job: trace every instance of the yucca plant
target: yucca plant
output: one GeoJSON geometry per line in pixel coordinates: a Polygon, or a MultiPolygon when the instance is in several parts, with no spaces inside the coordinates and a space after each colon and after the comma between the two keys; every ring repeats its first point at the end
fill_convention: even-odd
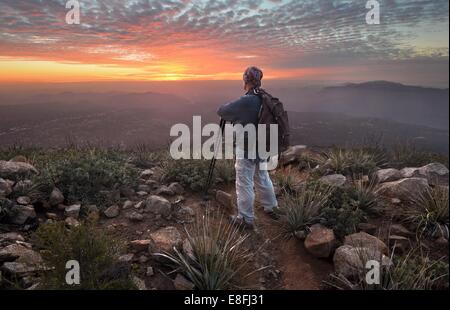
{"type": "MultiPolygon", "coordinates": [[[[240,277],[247,267],[249,260],[255,254],[244,247],[244,243],[248,236],[247,234],[242,234],[239,228],[226,221],[221,217],[218,224],[212,223],[211,215],[207,214],[197,219],[191,229],[186,229],[187,239],[192,250],[188,253],[182,252],[174,248],[174,253],[157,253],[156,255],[165,258],[175,265],[176,269],[180,271],[194,284],[196,289],[203,290],[219,290],[236,288],[238,284],[240,277]]],[[[249,276],[248,272],[245,276],[249,276]]]]}
{"type": "Polygon", "coordinates": [[[341,148],[333,148],[333,149],[327,152],[323,153],[323,156],[321,166],[325,166],[333,171],[333,172],[338,173],[344,173],[348,168],[350,164],[349,160],[348,151],[341,148]]]}
{"type": "Polygon", "coordinates": [[[274,175],[274,180],[276,185],[284,192],[290,193],[290,194],[295,192],[299,184],[299,182],[292,173],[291,167],[289,167],[284,169],[276,171],[274,175]]]}
{"type": "Polygon", "coordinates": [[[279,209],[281,214],[283,215],[283,219],[282,223],[287,233],[292,234],[298,231],[303,231],[308,229],[312,225],[318,222],[321,218],[321,213],[333,191],[332,187],[315,184],[311,187],[306,184],[296,192],[292,194],[285,192],[285,194],[279,209]]]}
{"type": "Polygon", "coordinates": [[[352,197],[356,202],[361,210],[368,214],[375,214],[380,212],[380,201],[379,197],[376,192],[378,184],[376,178],[371,178],[367,181],[365,181],[361,178],[357,178],[359,179],[354,180],[353,185],[354,183],[354,189],[353,193],[354,197],[352,197]]]}
{"type": "Polygon", "coordinates": [[[448,260],[442,259],[433,260],[421,252],[419,248],[413,249],[403,256],[396,257],[393,252],[389,258],[376,258],[373,254],[361,248],[357,252],[357,259],[360,263],[356,264],[355,277],[348,278],[340,274],[331,274],[328,280],[324,281],[325,285],[332,288],[345,290],[413,290],[448,289],[448,260]],[[380,262],[379,279],[379,283],[369,284],[366,279],[367,271],[365,264],[370,260],[375,260],[380,262]]]}
{"type": "Polygon", "coordinates": [[[406,211],[406,216],[405,221],[414,225],[417,229],[417,235],[420,236],[424,235],[427,236],[435,236],[440,230],[445,229],[445,231],[440,231],[448,236],[449,218],[449,192],[445,187],[437,186],[432,188],[430,187],[413,195],[412,201],[413,207],[406,211]]]}

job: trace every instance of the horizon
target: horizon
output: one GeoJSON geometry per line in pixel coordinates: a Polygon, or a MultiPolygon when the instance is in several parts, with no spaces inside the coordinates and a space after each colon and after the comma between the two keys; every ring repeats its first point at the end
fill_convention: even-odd
{"type": "Polygon", "coordinates": [[[339,83],[381,80],[393,81],[409,85],[448,88],[448,41],[448,1],[380,1],[380,25],[366,24],[365,16],[368,12],[363,1],[290,1],[286,0],[254,1],[146,1],[105,2],[81,1],[80,24],[67,25],[65,1],[59,0],[42,2],[37,0],[21,1],[2,0],[0,4],[0,18],[8,22],[0,24],[0,66],[3,70],[0,76],[0,83],[65,83],[195,81],[236,81],[241,79],[243,70],[250,65],[260,66],[265,73],[264,80],[335,81],[339,83]],[[256,33],[261,40],[253,40],[256,33]]]}

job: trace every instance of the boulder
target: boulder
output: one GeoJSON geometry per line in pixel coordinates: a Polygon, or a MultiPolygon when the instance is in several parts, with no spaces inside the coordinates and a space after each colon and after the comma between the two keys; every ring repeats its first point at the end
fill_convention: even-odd
{"type": "Polygon", "coordinates": [[[347,245],[355,247],[366,248],[370,249],[374,251],[378,251],[385,255],[388,255],[388,248],[385,243],[376,237],[368,234],[364,232],[359,232],[346,236],[344,239],[344,245],[347,245]]]}
{"type": "Polygon", "coordinates": [[[400,170],[400,171],[402,178],[403,178],[422,177],[420,173],[419,172],[419,168],[408,167],[400,170]]]}
{"type": "Polygon", "coordinates": [[[171,203],[166,199],[160,196],[155,195],[151,195],[153,196],[148,197],[145,202],[144,212],[148,212],[152,213],[156,215],[160,215],[166,217],[170,215],[171,211],[171,203]]]}
{"type": "Polygon", "coordinates": [[[122,206],[122,210],[123,208],[124,210],[132,208],[134,206],[134,202],[130,200],[126,200],[123,204],[122,206]]]}
{"type": "Polygon", "coordinates": [[[149,193],[152,189],[149,185],[143,184],[142,184],[138,186],[138,191],[141,191],[149,193]]]}
{"type": "Polygon", "coordinates": [[[65,207],[64,214],[67,217],[71,217],[75,219],[78,219],[81,207],[81,205],[79,204],[73,204],[75,205],[67,206],[65,207]]]}
{"type": "Polygon", "coordinates": [[[140,174],[140,178],[143,179],[148,179],[152,177],[154,173],[154,170],[152,169],[147,169],[143,171],[140,174]]]}
{"type": "Polygon", "coordinates": [[[195,216],[195,211],[191,208],[187,206],[183,207],[182,207],[177,211],[176,216],[179,221],[187,223],[192,222],[195,216]]]}
{"type": "Polygon", "coordinates": [[[158,230],[158,231],[151,233],[150,236],[151,244],[150,242],[149,249],[150,253],[159,252],[167,252],[171,251],[175,247],[180,247],[183,241],[180,232],[174,227],[170,226],[158,230]]]}
{"type": "Polygon", "coordinates": [[[15,232],[10,232],[6,233],[0,234],[0,247],[9,244],[18,242],[24,242],[25,240],[23,236],[15,232]]]}
{"type": "Polygon", "coordinates": [[[168,189],[175,193],[175,194],[180,195],[184,193],[184,189],[182,185],[181,184],[177,182],[172,182],[168,187],[168,189]]]}
{"type": "Polygon", "coordinates": [[[117,217],[120,213],[120,209],[118,205],[113,205],[109,207],[104,211],[104,215],[108,218],[113,218],[117,217]]]}
{"type": "Polygon", "coordinates": [[[377,192],[383,195],[391,197],[398,197],[401,199],[406,200],[410,199],[412,195],[418,192],[422,192],[428,188],[428,183],[427,179],[423,178],[417,178],[407,178],[401,179],[397,181],[382,183],[378,189],[377,192]]]}
{"type": "Polygon", "coordinates": [[[414,233],[410,231],[402,225],[400,224],[394,224],[390,226],[389,231],[390,234],[404,237],[411,237],[415,235],[414,233]]]}
{"type": "Polygon", "coordinates": [[[5,247],[0,250],[0,262],[11,261],[15,261],[24,263],[29,264],[37,264],[42,262],[42,257],[38,252],[34,251],[27,247],[20,244],[12,244],[5,247]]]}
{"type": "Polygon", "coordinates": [[[388,169],[381,169],[376,172],[376,175],[378,182],[382,183],[387,182],[396,181],[402,178],[402,175],[400,171],[396,169],[390,168],[388,169]]]}
{"type": "Polygon", "coordinates": [[[310,233],[306,237],[304,244],[307,251],[316,257],[320,258],[324,258],[329,257],[334,249],[336,243],[336,239],[333,230],[322,226],[313,226],[310,233]]]}
{"type": "Polygon", "coordinates": [[[143,215],[135,211],[134,211],[127,213],[126,216],[127,219],[133,222],[136,222],[143,221],[144,217],[143,215]]]}
{"type": "Polygon", "coordinates": [[[45,269],[37,265],[30,265],[25,263],[17,262],[5,262],[1,268],[0,269],[0,270],[6,274],[7,274],[18,277],[22,277],[39,272],[45,269]]]}
{"type": "Polygon", "coordinates": [[[151,240],[149,239],[146,239],[142,240],[134,240],[129,243],[129,245],[132,250],[137,252],[146,251],[149,249],[149,244],[150,246],[151,240]]]}
{"type": "Polygon", "coordinates": [[[304,145],[296,145],[290,147],[284,152],[283,152],[281,157],[282,161],[284,164],[288,164],[296,161],[300,157],[307,147],[304,145]]]}
{"type": "Polygon", "coordinates": [[[38,174],[38,172],[35,167],[28,163],[22,162],[18,162],[6,161],[0,160],[0,177],[3,178],[9,178],[15,180],[25,176],[29,176],[33,174],[38,174]]]}
{"type": "Polygon", "coordinates": [[[419,169],[419,174],[427,179],[430,184],[448,184],[449,180],[449,169],[444,165],[440,163],[431,163],[420,168],[419,169]]]}
{"type": "Polygon", "coordinates": [[[64,196],[62,192],[57,188],[55,187],[50,194],[49,199],[49,204],[53,207],[63,203],[64,201],[64,196]]]}
{"type": "Polygon", "coordinates": [[[16,202],[21,205],[30,205],[31,201],[30,197],[26,196],[21,196],[16,199],[16,202]]]}
{"type": "Polygon", "coordinates": [[[0,178],[0,198],[1,196],[5,196],[5,197],[11,194],[12,192],[12,187],[10,183],[2,178],[0,178]]]}
{"type": "Polygon", "coordinates": [[[386,265],[390,263],[390,261],[388,257],[384,255],[379,251],[371,249],[358,247],[354,247],[349,245],[343,245],[336,249],[333,259],[335,271],[338,274],[340,274],[347,278],[351,278],[361,276],[367,272],[366,265],[368,260],[374,260],[378,262],[383,265],[386,265]]]}
{"type": "Polygon", "coordinates": [[[31,205],[25,206],[17,205],[12,207],[9,213],[10,222],[14,224],[21,225],[25,224],[28,220],[31,220],[36,218],[36,213],[34,207],[31,205]]]}
{"type": "Polygon", "coordinates": [[[159,187],[156,192],[157,195],[162,195],[173,196],[176,194],[167,186],[163,185],[159,187]]]}
{"type": "Polygon", "coordinates": [[[340,174],[334,174],[332,175],[327,175],[320,178],[319,181],[325,184],[335,187],[342,187],[346,184],[347,180],[345,176],[340,174]]]}

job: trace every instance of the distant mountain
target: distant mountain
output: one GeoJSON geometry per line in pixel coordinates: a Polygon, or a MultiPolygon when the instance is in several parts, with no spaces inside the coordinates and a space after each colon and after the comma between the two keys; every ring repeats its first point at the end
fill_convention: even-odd
{"type": "Polygon", "coordinates": [[[340,86],[327,87],[313,94],[309,93],[308,100],[296,111],[319,112],[325,112],[340,113],[358,117],[372,117],[410,124],[427,126],[440,129],[449,129],[449,89],[428,88],[416,86],[411,86],[384,81],[374,81],[357,84],[348,84],[340,86]]]}

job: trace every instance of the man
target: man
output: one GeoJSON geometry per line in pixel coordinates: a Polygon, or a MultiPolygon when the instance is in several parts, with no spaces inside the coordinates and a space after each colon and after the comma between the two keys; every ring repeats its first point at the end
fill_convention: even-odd
{"type": "MultiPolygon", "coordinates": [[[[258,155],[255,160],[249,155],[248,148],[252,145],[252,141],[246,141],[247,149],[244,150],[244,158],[237,158],[235,164],[236,175],[237,215],[232,215],[232,220],[235,224],[244,226],[249,229],[255,229],[255,219],[253,206],[255,199],[254,185],[261,205],[264,209],[265,213],[273,218],[277,218],[274,208],[278,206],[272,182],[267,170],[260,170],[258,155]]],[[[262,99],[256,95],[261,85],[261,81],[263,77],[263,72],[259,69],[255,67],[248,67],[243,75],[245,95],[233,102],[224,105],[219,108],[218,114],[221,118],[234,124],[240,124],[245,127],[248,124],[254,124],[257,129],[258,121],[258,117],[262,102],[262,99]]]]}

